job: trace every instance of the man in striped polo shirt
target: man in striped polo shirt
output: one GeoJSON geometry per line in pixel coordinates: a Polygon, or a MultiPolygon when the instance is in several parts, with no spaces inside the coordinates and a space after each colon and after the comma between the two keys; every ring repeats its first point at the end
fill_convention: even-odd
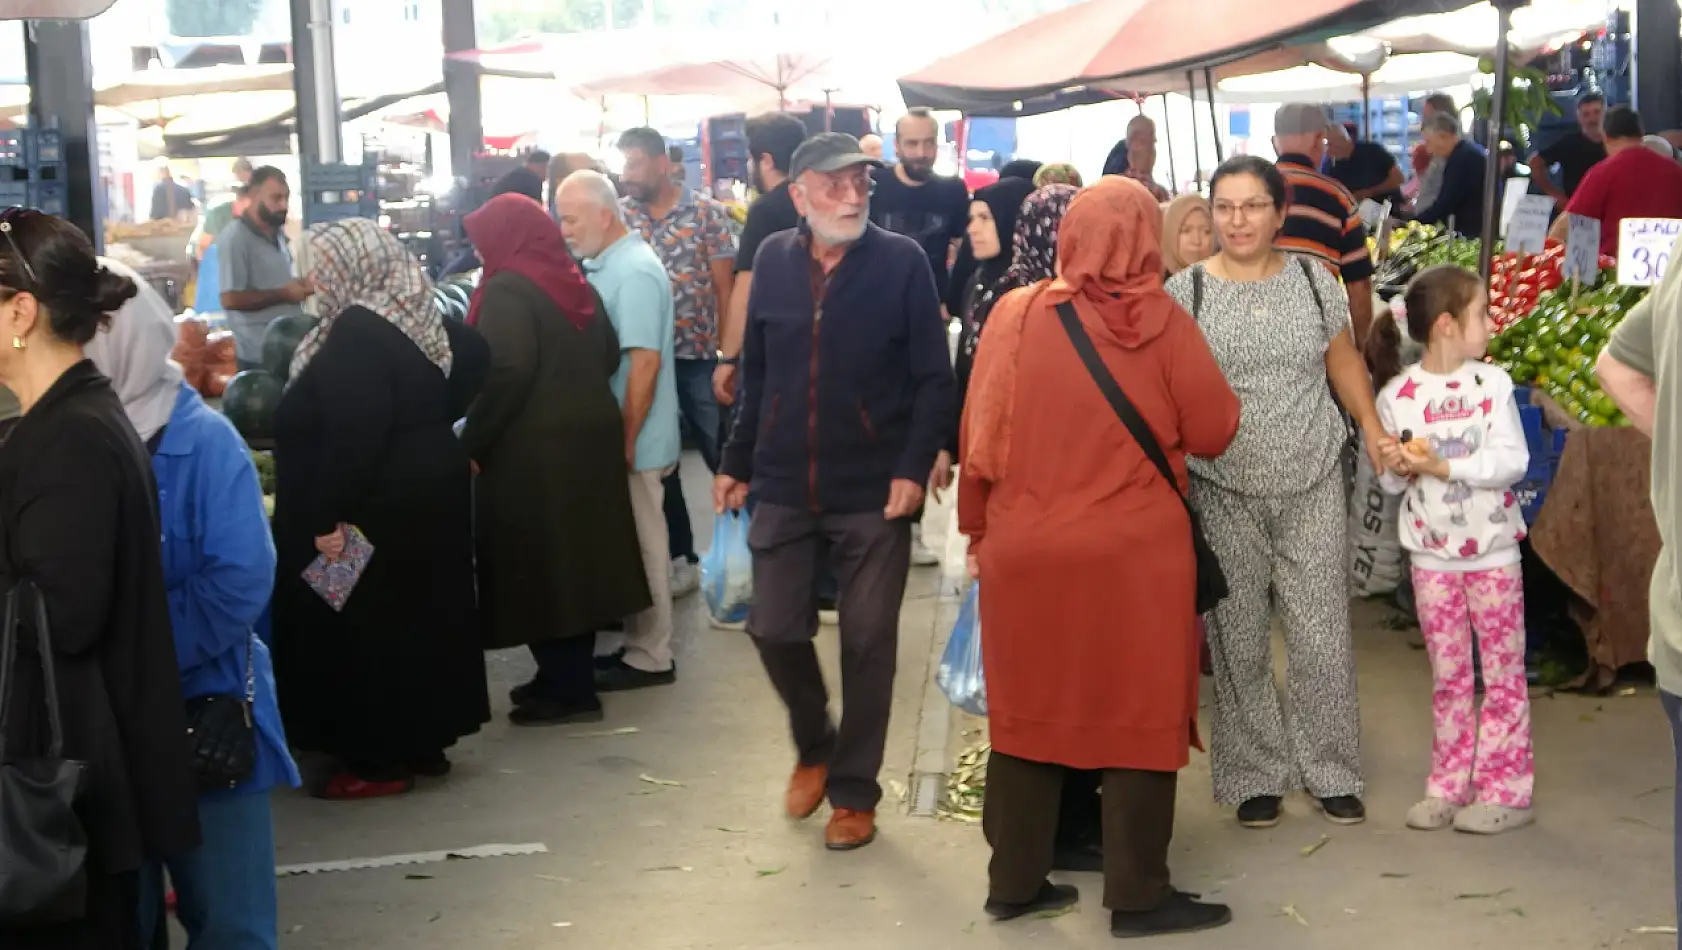
{"type": "Polygon", "coordinates": [[[1343,185],[1317,171],[1325,158],[1329,120],[1323,106],[1299,103],[1283,105],[1276,114],[1274,142],[1278,157],[1277,165],[1291,189],[1285,222],[1276,241],[1278,249],[1319,259],[1341,277],[1347,289],[1356,344],[1363,347],[1373,315],[1371,279],[1374,269],[1367,245],[1367,233],[1353,196],[1343,185]]]}

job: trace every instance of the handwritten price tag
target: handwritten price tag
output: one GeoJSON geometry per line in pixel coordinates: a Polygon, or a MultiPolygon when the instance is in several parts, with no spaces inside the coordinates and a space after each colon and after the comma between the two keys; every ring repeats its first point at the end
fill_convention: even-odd
{"type": "Polygon", "coordinates": [[[1630,286],[1651,286],[1662,280],[1668,268],[1673,249],[1682,233],[1682,220],[1666,218],[1631,218],[1621,221],[1618,260],[1618,283],[1630,286]]]}
{"type": "Polygon", "coordinates": [[[1592,285],[1599,277],[1599,251],[1601,223],[1598,219],[1572,214],[1568,216],[1567,250],[1562,266],[1562,276],[1567,280],[1573,280],[1592,285]]]}
{"type": "Polygon", "coordinates": [[[1550,224],[1550,217],[1554,204],[1553,200],[1546,196],[1520,194],[1513,204],[1512,213],[1507,222],[1505,233],[1505,249],[1510,252],[1530,254],[1539,254],[1544,251],[1546,238],[1550,224]]]}

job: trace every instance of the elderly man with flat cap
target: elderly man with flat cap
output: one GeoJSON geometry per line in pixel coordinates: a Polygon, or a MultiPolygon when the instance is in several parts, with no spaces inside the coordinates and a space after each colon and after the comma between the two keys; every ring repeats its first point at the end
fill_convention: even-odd
{"type": "Polygon", "coordinates": [[[909,567],[912,520],[935,473],[953,408],[954,382],[940,302],[926,256],[917,242],[870,223],[871,168],[879,165],[850,134],[826,133],[809,138],[794,153],[788,178],[801,225],[766,238],[755,258],[743,355],[741,403],[714,487],[718,510],[742,508],[751,489],[756,501],[750,533],[756,596],[748,625],[773,685],[788,709],[797,758],[784,805],[792,818],[807,819],[828,799],[834,810],[825,833],[829,850],[853,850],[873,841],[882,761],[893,694],[899,615],[909,567]],[[828,693],[812,641],[819,626],[816,583],[825,562],[838,578],[843,714],[837,726],[828,715],[828,693]]]}

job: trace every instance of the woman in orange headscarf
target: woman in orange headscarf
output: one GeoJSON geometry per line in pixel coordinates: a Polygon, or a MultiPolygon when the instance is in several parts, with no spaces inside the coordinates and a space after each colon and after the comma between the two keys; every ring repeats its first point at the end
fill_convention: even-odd
{"type": "Polygon", "coordinates": [[[1072,904],[1079,893],[1047,882],[1064,773],[1068,769],[1103,769],[1105,900],[1116,937],[1203,930],[1231,920],[1227,908],[1198,902],[1171,888],[1167,864],[1177,777],[1196,739],[1197,679],[1194,558],[1188,516],[1179,496],[1186,482],[1184,455],[1218,456],[1236,433],[1240,408],[1191,317],[1162,289],[1161,212],[1148,190],[1128,179],[1108,176],[1076,197],[1059,229],[1059,278],[1014,291],[997,304],[978,354],[963,429],[960,529],[970,537],[972,570],[982,581],[981,624],[992,743],[984,826],[993,850],[987,911],[1001,920],[1072,904]],[[1081,360],[1057,312],[1064,303],[1161,445],[1178,483],[1169,486],[1117,416],[1081,360]]]}

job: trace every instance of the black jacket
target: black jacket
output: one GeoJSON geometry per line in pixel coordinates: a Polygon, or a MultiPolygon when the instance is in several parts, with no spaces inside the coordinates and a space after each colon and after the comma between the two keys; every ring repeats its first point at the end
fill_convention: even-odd
{"type": "MultiPolygon", "coordinates": [[[[92,867],[108,874],[136,869],[144,859],[186,852],[198,845],[197,796],[188,761],[184,713],[161,558],[156,489],[150,461],[107,380],[86,360],[69,369],[9,432],[0,448],[0,592],[26,577],[40,587],[46,600],[66,738],[65,755],[89,762],[88,785],[80,812],[89,835],[92,867]]],[[[48,728],[34,625],[25,624],[6,738],[8,760],[44,751],[48,728]]]]}

